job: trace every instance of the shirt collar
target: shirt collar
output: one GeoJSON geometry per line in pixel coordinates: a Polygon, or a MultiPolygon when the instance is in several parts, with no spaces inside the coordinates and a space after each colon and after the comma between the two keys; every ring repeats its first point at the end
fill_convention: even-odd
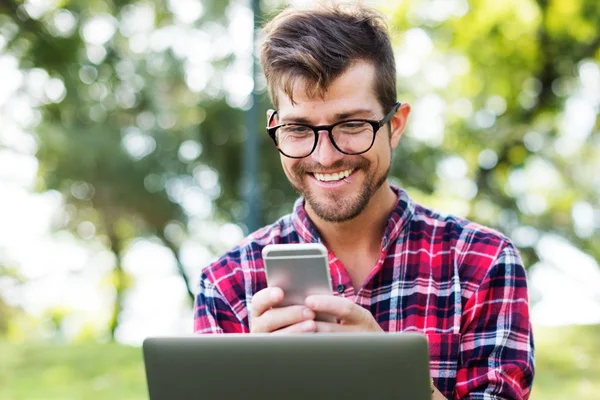
{"type": "MultiPolygon", "coordinates": [[[[414,215],[415,205],[413,201],[404,190],[394,185],[390,185],[392,189],[398,197],[395,207],[390,214],[382,240],[381,251],[386,251],[390,244],[398,239],[401,233],[407,225],[414,215]]],[[[305,208],[305,201],[303,197],[299,197],[295,202],[291,219],[294,228],[303,242],[310,243],[321,242],[321,238],[317,230],[307,214],[305,208]]]]}

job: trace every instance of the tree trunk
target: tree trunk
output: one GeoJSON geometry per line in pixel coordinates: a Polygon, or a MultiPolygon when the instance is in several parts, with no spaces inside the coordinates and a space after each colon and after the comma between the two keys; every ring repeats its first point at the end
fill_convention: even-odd
{"type": "Polygon", "coordinates": [[[195,300],[195,296],[192,290],[190,280],[187,275],[184,268],[179,255],[179,250],[177,246],[173,242],[168,240],[162,233],[159,233],[158,236],[165,245],[172,253],[176,261],[177,271],[185,283],[188,296],[192,304],[195,300]]]}
{"type": "Polygon", "coordinates": [[[121,250],[122,248],[121,241],[115,233],[111,222],[107,223],[107,229],[111,250],[115,256],[115,263],[113,271],[113,278],[115,290],[115,297],[113,303],[112,312],[109,324],[110,337],[111,341],[115,342],[115,333],[118,327],[121,314],[123,310],[123,304],[124,293],[127,287],[126,280],[126,275],[122,267],[122,261],[121,250]]]}

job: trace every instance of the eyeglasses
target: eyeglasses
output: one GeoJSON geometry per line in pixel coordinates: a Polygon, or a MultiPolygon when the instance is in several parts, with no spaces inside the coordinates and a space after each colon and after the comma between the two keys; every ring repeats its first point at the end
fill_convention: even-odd
{"type": "Polygon", "coordinates": [[[291,158],[303,158],[309,156],[316,149],[320,131],[327,131],[330,140],[334,147],[343,154],[354,155],[365,153],[373,146],[377,132],[392,119],[402,103],[396,103],[390,112],[380,121],[361,119],[344,120],[331,125],[314,126],[305,124],[281,124],[269,128],[277,112],[273,113],[269,119],[266,130],[282,155],[291,158]]]}

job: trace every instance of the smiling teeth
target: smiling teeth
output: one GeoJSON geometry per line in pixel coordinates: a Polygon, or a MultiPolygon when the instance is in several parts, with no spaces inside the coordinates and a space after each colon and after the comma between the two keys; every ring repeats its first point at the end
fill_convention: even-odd
{"type": "Polygon", "coordinates": [[[343,179],[348,177],[353,171],[353,169],[349,169],[338,173],[330,174],[326,174],[314,173],[314,176],[320,181],[335,181],[343,179]]]}

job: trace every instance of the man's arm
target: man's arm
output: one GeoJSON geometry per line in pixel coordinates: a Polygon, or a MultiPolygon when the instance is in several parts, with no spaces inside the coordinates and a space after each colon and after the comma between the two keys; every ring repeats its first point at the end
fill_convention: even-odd
{"type": "Polygon", "coordinates": [[[461,346],[461,364],[457,372],[454,399],[500,399],[521,400],[529,397],[534,374],[534,346],[529,314],[526,273],[516,249],[509,243],[505,243],[498,257],[477,289],[467,301],[464,307],[461,324],[462,341],[461,346]]]}
{"type": "Polygon", "coordinates": [[[218,288],[209,279],[207,275],[203,273],[200,281],[199,292],[196,297],[194,311],[194,332],[198,334],[242,333],[248,333],[248,326],[243,322],[239,315],[225,298],[218,288]]]}

